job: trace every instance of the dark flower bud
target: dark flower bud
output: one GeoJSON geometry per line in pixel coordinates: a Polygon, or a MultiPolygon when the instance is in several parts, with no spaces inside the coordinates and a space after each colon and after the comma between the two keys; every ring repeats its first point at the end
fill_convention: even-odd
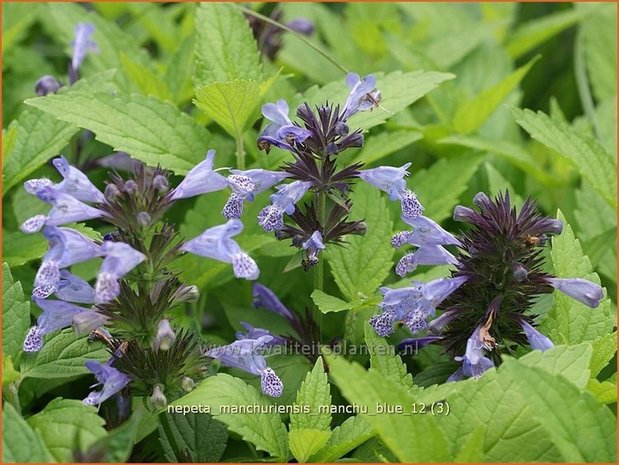
{"type": "Polygon", "coordinates": [[[479,192],[474,196],[473,201],[474,204],[481,208],[485,207],[486,205],[491,203],[491,201],[489,197],[484,193],[483,192],[479,192]]]}
{"type": "Polygon", "coordinates": [[[45,96],[51,93],[55,93],[59,90],[62,85],[56,78],[50,75],[45,75],[38,80],[35,85],[35,91],[37,96],[45,96]]]}
{"type": "Polygon", "coordinates": [[[121,194],[120,190],[118,188],[115,184],[107,184],[107,185],[104,191],[104,194],[107,200],[112,201],[116,200],[121,194]]]}
{"type": "Polygon", "coordinates": [[[147,212],[141,211],[143,212],[139,212],[137,216],[137,220],[138,224],[142,227],[148,227],[151,222],[151,217],[147,212]]]}
{"type": "Polygon", "coordinates": [[[309,36],[313,34],[314,30],[314,24],[310,20],[303,18],[296,18],[286,23],[286,26],[295,31],[301,34],[309,36]]]}
{"type": "Polygon", "coordinates": [[[339,121],[335,124],[334,128],[336,133],[337,134],[341,136],[346,136],[349,132],[349,127],[344,122],[340,121],[339,121]]]}
{"type": "Polygon", "coordinates": [[[191,303],[195,302],[199,299],[200,295],[199,288],[194,285],[189,286],[185,285],[181,285],[177,291],[173,295],[173,300],[174,304],[187,303],[191,303]]]}
{"type": "Polygon", "coordinates": [[[166,177],[162,175],[156,175],[153,180],[153,185],[160,193],[164,193],[168,191],[169,187],[169,183],[166,177]]]}
{"type": "Polygon", "coordinates": [[[469,223],[474,223],[476,217],[476,213],[470,208],[458,205],[454,209],[453,218],[455,221],[469,223]]]}
{"type": "Polygon", "coordinates": [[[137,191],[138,187],[137,183],[133,180],[129,180],[125,182],[123,189],[126,193],[131,194],[135,193],[137,191]]]}
{"type": "Polygon", "coordinates": [[[512,271],[514,279],[518,282],[523,282],[526,278],[527,280],[528,272],[525,267],[521,264],[517,262],[513,262],[511,266],[512,271]]]}

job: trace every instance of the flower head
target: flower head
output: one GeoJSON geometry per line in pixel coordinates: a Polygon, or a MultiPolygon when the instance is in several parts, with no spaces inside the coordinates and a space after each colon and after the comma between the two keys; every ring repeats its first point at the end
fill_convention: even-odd
{"type": "Polygon", "coordinates": [[[189,171],[181,183],[168,194],[171,201],[187,198],[202,194],[221,190],[227,187],[228,183],[225,177],[218,173],[214,169],[214,164],[215,150],[209,150],[206,155],[205,160],[201,162],[189,171]]]}
{"type": "Polygon", "coordinates": [[[231,174],[227,179],[232,192],[222,212],[225,217],[229,219],[241,217],[243,210],[243,205],[245,201],[252,201],[256,195],[270,188],[291,175],[285,172],[272,171],[261,169],[252,169],[250,170],[231,170],[231,174]]]}
{"type": "Polygon", "coordinates": [[[317,265],[318,261],[318,255],[320,251],[325,249],[325,245],[323,243],[323,239],[322,234],[318,231],[314,231],[310,237],[307,241],[303,242],[302,247],[304,249],[307,251],[307,261],[309,266],[317,265]]]}
{"type": "Polygon", "coordinates": [[[211,258],[226,263],[232,263],[235,277],[253,280],[258,278],[259,274],[258,266],[250,256],[243,252],[237,242],[232,238],[240,233],[243,228],[243,224],[237,219],[231,219],[227,223],[207,229],[202,234],[195,238],[184,243],[180,248],[180,250],[204,257],[211,258]]]}
{"type": "Polygon", "coordinates": [[[120,292],[120,287],[119,280],[126,274],[147,258],[145,255],[137,251],[127,244],[120,242],[105,241],[101,247],[104,258],[97,279],[95,287],[95,302],[99,304],[108,302],[116,298],[120,292]]]}
{"type": "Polygon", "coordinates": [[[101,203],[105,202],[105,198],[102,192],[94,186],[87,176],[78,169],[70,165],[66,159],[62,156],[53,160],[53,164],[64,179],[62,182],[55,187],[56,190],[70,195],[79,200],[86,202],[101,203]]]}
{"type": "Polygon", "coordinates": [[[123,389],[130,381],[129,377],[112,366],[108,363],[104,365],[97,361],[93,360],[88,360],[85,365],[95,376],[98,383],[91,387],[102,385],[101,391],[92,391],[82,402],[87,405],[99,405],[109,398],[123,389]]]}
{"type": "Polygon", "coordinates": [[[380,93],[376,88],[376,78],[372,75],[368,75],[362,78],[357,73],[349,73],[346,77],[346,83],[350,90],[350,93],[342,111],[342,119],[346,120],[356,113],[362,111],[366,111],[374,108],[380,103],[380,93]]]}
{"type": "Polygon", "coordinates": [[[244,339],[238,340],[228,345],[214,348],[207,351],[205,354],[220,361],[223,366],[238,368],[249,373],[260,376],[262,390],[264,394],[272,397],[278,397],[282,395],[283,391],[283,385],[281,381],[274,371],[267,367],[266,361],[262,352],[267,345],[273,338],[269,335],[264,335],[254,339],[244,339]]]}
{"type": "Polygon", "coordinates": [[[277,192],[271,195],[271,204],[263,209],[258,216],[259,223],[266,232],[277,231],[283,229],[284,225],[283,214],[291,215],[295,210],[295,204],[300,201],[305,194],[312,186],[311,182],[297,180],[289,184],[277,187],[277,192]]]}
{"type": "Polygon", "coordinates": [[[88,23],[79,23],[75,26],[74,39],[72,42],[73,50],[73,54],[71,64],[71,71],[74,76],[76,76],[79,69],[89,50],[90,51],[98,51],[98,46],[91,38],[91,37],[95,31],[95,25],[88,23]]]}

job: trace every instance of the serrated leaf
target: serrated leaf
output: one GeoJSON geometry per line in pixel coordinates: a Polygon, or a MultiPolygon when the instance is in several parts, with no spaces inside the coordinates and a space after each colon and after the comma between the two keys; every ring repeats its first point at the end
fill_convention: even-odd
{"type": "Polygon", "coordinates": [[[194,81],[196,85],[218,82],[224,82],[242,79],[261,81],[262,79],[257,46],[247,21],[241,12],[235,5],[228,3],[201,3],[196,12],[196,41],[195,45],[196,67],[194,81]]]}
{"type": "MultiPolygon", "coordinates": [[[[293,411],[290,416],[290,426],[291,430],[307,430],[330,431],[331,415],[330,411],[328,410],[331,405],[330,387],[324,369],[322,358],[319,356],[311,372],[308,373],[297,394],[295,404],[301,407],[309,408],[310,412],[296,413],[293,411]]],[[[316,450],[307,455],[309,456],[316,452],[316,450]]]]}
{"type": "Polygon", "coordinates": [[[43,441],[40,434],[32,429],[29,425],[20,415],[10,403],[6,402],[3,404],[2,421],[2,463],[13,463],[38,462],[42,463],[49,462],[53,460],[52,456],[43,441]]]}
{"type": "Polygon", "coordinates": [[[460,196],[468,187],[471,178],[477,170],[482,157],[475,155],[461,155],[454,158],[442,159],[433,164],[429,168],[418,171],[414,171],[408,184],[417,195],[425,209],[424,214],[435,221],[440,222],[452,216],[453,210],[460,196]]]}
{"type": "Polygon", "coordinates": [[[354,416],[348,418],[339,426],[334,429],[329,440],[322,450],[310,458],[312,462],[320,462],[327,463],[335,461],[365,442],[369,439],[374,436],[374,429],[360,416],[354,416]]]}
{"type": "Polygon", "coordinates": [[[370,165],[393,153],[406,147],[423,138],[423,136],[420,132],[405,130],[389,131],[379,133],[371,137],[366,139],[363,149],[359,153],[354,159],[354,162],[361,162],[370,165]]]}
{"type": "Polygon", "coordinates": [[[364,326],[365,338],[370,356],[370,362],[371,366],[370,370],[374,370],[383,376],[392,380],[409,389],[413,387],[413,382],[412,375],[408,372],[399,355],[395,352],[394,347],[387,343],[382,337],[378,336],[372,327],[367,322],[364,326]]]}
{"type": "Polygon", "coordinates": [[[59,121],[53,116],[34,108],[30,108],[21,113],[18,119],[12,122],[8,129],[9,133],[14,131],[14,141],[6,147],[9,151],[5,153],[3,143],[3,193],[7,192],[14,186],[22,181],[29,175],[51,158],[67,145],[73,135],[77,133],[78,129],[75,125],[64,121],[59,121]]]}
{"type": "Polygon", "coordinates": [[[539,367],[554,375],[561,375],[579,388],[584,389],[590,377],[590,372],[589,367],[592,354],[591,344],[584,343],[573,346],[556,346],[543,352],[535,350],[520,358],[519,362],[529,366],[539,367]]]}
{"type": "Polygon", "coordinates": [[[486,429],[484,425],[481,425],[476,428],[459,449],[454,459],[454,463],[467,463],[471,462],[476,463],[484,462],[484,456],[483,447],[486,433],[486,429]]]}
{"type": "Polygon", "coordinates": [[[23,378],[29,377],[36,378],[62,378],[89,373],[84,364],[86,360],[97,360],[104,363],[109,357],[109,353],[101,342],[88,342],[86,337],[78,336],[70,328],[44,337],[45,341],[43,347],[39,352],[32,354],[24,354],[21,360],[20,370],[23,378]]]}
{"type": "Polygon", "coordinates": [[[23,265],[31,261],[42,257],[47,249],[47,243],[44,237],[37,235],[31,235],[25,234],[20,231],[14,232],[5,232],[2,237],[3,249],[4,253],[3,258],[9,266],[14,267],[23,265]]]}
{"type": "Polygon", "coordinates": [[[617,385],[611,382],[607,381],[600,382],[596,379],[590,379],[587,385],[587,391],[591,393],[595,398],[599,402],[603,404],[611,404],[617,402],[617,385]]]}
{"type": "Polygon", "coordinates": [[[216,82],[197,87],[194,104],[203,111],[233,137],[240,137],[248,126],[254,122],[257,115],[256,110],[262,99],[263,92],[261,83],[251,80],[239,79],[231,82],[216,82]]]}
{"type": "Polygon", "coordinates": [[[351,363],[340,357],[328,357],[327,362],[330,368],[330,374],[347,400],[352,404],[367,407],[367,414],[361,414],[365,421],[372,426],[379,437],[401,462],[414,462],[449,461],[450,456],[446,437],[439,426],[436,418],[432,416],[411,414],[411,408],[415,399],[404,387],[392,380],[384,377],[376,371],[366,371],[358,363],[351,363]],[[404,414],[385,413],[377,414],[377,403],[402,406],[404,414]]]}
{"type": "Polygon", "coordinates": [[[173,101],[173,97],[165,81],[147,66],[134,60],[123,52],[120,52],[120,61],[124,75],[127,76],[129,82],[132,88],[145,95],[151,95],[162,101],[173,101]]]}
{"type": "Polygon", "coordinates": [[[221,373],[203,381],[191,392],[172,404],[177,405],[197,405],[201,404],[210,406],[213,417],[227,425],[229,430],[240,435],[242,439],[251,443],[259,450],[267,451],[272,457],[286,460],[288,455],[287,434],[286,429],[278,413],[230,413],[225,410],[221,410],[223,406],[235,407],[257,405],[265,408],[272,404],[267,398],[259,394],[257,390],[239,379],[226,374],[221,373]]]}
{"type": "Polygon", "coordinates": [[[202,160],[212,141],[210,134],[205,128],[196,124],[192,118],[168,102],[162,102],[154,97],[137,94],[123,94],[111,95],[101,92],[90,93],[75,91],[26,100],[26,104],[36,107],[61,119],[92,131],[96,134],[96,139],[111,146],[116,150],[128,152],[134,157],[152,166],[159,165],[178,174],[184,174],[202,160]]]}
{"type": "Polygon", "coordinates": [[[228,436],[225,425],[217,421],[210,415],[205,413],[171,414],[164,412],[159,415],[166,415],[168,420],[163,420],[159,427],[159,441],[163,447],[166,458],[171,462],[201,462],[214,463],[219,461],[226,447],[228,436]],[[172,441],[168,435],[173,435],[172,441]]]}
{"type": "Polygon", "coordinates": [[[312,292],[311,297],[314,302],[322,313],[338,312],[350,309],[352,306],[352,304],[346,302],[336,297],[329,295],[318,289],[317,289],[312,292]]]}
{"type": "Polygon", "coordinates": [[[513,379],[516,387],[525,396],[533,415],[540,423],[554,444],[561,452],[564,462],[616,462],[616,419],[607,407],[598,403],[589,392],[581,392],[573,385],[565,382],[565,379],[551,374],[538,367],[527,367],[514,359],[505,361],[502,368],[503,374],[513,379]]]}
{"type": "Polygon", "coordinates": [[[539,55],[528,62],[528,63],[520,67],[497,83],[485,89],[477,95],[461,104],[458,108],[454,117],[453,126],[456,132],[460,134],[468,134],[480,128],[487,119],[496,111],[499,106],[518,86],[520,82],[539,58],[539,55]]]}
{"type": "Polygon", "coordinates": [[[288,438],[290,449],[293,455],[299,463],[306,463],[310,457],[322,448],[328,441],[331,435],[330,431],[310,429],[299,429],[295,430],[291,430],[288,434],[288,438]]]}
{"type": "Polygon", "coordinates": [[[612,359],[617,351],[617,333],[616,331],[600,337],[592,341],[592,353],[590,365],[591,375],[592,378],[597,376],[608,364],[612,359]]]}
{"type": "Polygon", "coordinates": [[[24,338],[30,326],[30,303],[25,299],[21,283],[14,281],[8,264],[5,262],[2,266],[2,351],[3,357],[13,357],[14,360],[21,351],[24,338]]]}
{"type": "MultiPolygon", "coordinates": [[[[592,309],[555,290],[553,295],[554,304],[541,324],[544,333],[548,335],[555,343],[564,343],[575,344],[585,341],[590,341],[610,333],[615,325],[615,319],[611,309],[611,301],[607,298],[603,299],[598,308],[592,309]]],[[[600,280],[597,274],[592,272],[591,264],[588,258],[583,255],[579,240],[575,238],[572,230],[560,210],[556,217],[563,222],[564,226],[562,234],[552,238],[551,256],[555,275],[561,278],[584,278],[599,284],[600,280]]]]}
{"type": "Polygon", "coordinates": [[[95,407],[85,405],[79,400],[57,398],[52,401],[40,412],[28,419],[28,423],[35,431],[39,433],[55,460],[59,462],[70,462],[75,459],[73,453],[78,450],[85,450],[97,440],[105,436],[107,432],[103,427],[105,420],[98,415],[95,407]]]}
{"type": "MultiPolygon", "coordinates": [[[[359,128],[366,130],[382,123],[389,118],[408,107],[434,89],[443,82],[455,78],[453,74],[428,71],[417,71],[406,73],[396,71],[385,75],[376,72],[377,87],[381,92],[381,108],[377,108],[371,111],[359,112],[351,117],[348,124],[351,129],[359,128]]],[[[315,87],[308,90],[303,96],[302,101],[306,101],[311,105],[322,105],[326,102],[344,104],[349,91],[345,84],[343,78],[320,88],[315,87]]]]}
{"type": "Polygon", "coordinates": [[[566,124],[560,121],[554,120],[542,112],[512,108],[512,112],[517,123],[535,139],[550,149],[554,150],[573,163],[583,177],[588,180],[596,191],[608,202],[611,207],[616,208],[616,190],[617,186],[616,175],[616,160],[594,139],[581,135],[566,124]]]}
{"type": "Polygon", "coordinates": [[[513,59],[517,59],[562,31],[572,26],[578,22],[582,16],[580,12],[573,8],[568,10],[559,12],[533,19],[519,26],[508,39],[506,46],[506,50],[513,59]]]}
{"type": "Polygon", "coordinates": [[[348,236],[344,245],[340,247],[333,247],[328,250],[327,256],[332,273],[342,293],[352,302],[358,302],[372,295],[388,275],[392,265],[393,248],[390,243],[390,238],[392,231],[392,223],[385,199],[378,189],[364,183],[358,183],[351,197],[353,206],[351,212],[351,219],[364,219],[368,230],[364,236],[348,236]]]}

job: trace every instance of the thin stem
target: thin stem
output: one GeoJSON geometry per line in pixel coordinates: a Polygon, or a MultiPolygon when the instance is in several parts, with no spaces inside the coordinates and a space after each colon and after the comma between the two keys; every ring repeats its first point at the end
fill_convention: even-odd
{"type": "MultiPolygon", "coordinates": [[[[325,226],[326,220],[326,194],[323,192],[319,192],[317,195],[317,217],[320,224],[323,230],[325,226]]],[[[321,258],[316,266],[315,271],[314,284],[314,288],[322,291],[324,286],[324,258],[321,258]]]]}
{"type": "Polygon", "coordinates": [[[167,412],[163,412],[159,415],[162,427],[169,442],[172,450],[177,459],[178,462],[184,462],[187,458],[183,452],[178,444],[170,423],[167,412]]]}
{"type": "Polygon", "coordinates": [[[288,32],[296,37],[310,47],[316,51],[325,58],[332,63],[346,74],[350,72],[327,52],[322,49],[318,46],[307,39],[304,35],[273,19],[252,10],[244,6],[236,5],[236,7],[246,14],[257,18],[276,27],[288,32]]]}
{"type": "Polygon", "coordinates": [[[237,167],[240,171],[245,169],[245,154],[242,134],[237,134],[236,139],[236,155],[237,167]]]}

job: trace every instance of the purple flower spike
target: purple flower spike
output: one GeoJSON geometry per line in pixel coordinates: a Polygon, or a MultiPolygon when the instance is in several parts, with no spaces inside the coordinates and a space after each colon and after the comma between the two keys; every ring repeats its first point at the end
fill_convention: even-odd
{"type": "Polygon", "coordinates": [[[266,361],[262,353],[263,349],[273,340],[272,336],[265,335],[255,339],[244,339],[238,340],[228,345],[214,348],[206,351],[206,355],[220,361],[223,366],[238,368],[251,374],[257,375],[261,377],[261,386],[264,394],[273,397],[279,397],[283,392],[283,384],[273,370],[267,367],[266,361]]]}
{"type": "Polygon", "coordinates": [[[84,280],[72,274],[66,270],[60,270],[60,279],[56,285],[55,296],[62,300],[76,303],[91,304],[95,303],[95,295],[93,287],[84,280]]]}
{"type": "Polygon", "coordinates": [[[191,240],[184,243],[180,248],[180,250],[204,257],[214,259],[226,263],[232,263],[235,277],[253,280],[258,278],[259,274],[259,270],[257,265],[253,259],[243,252],[237,243],[232,237],[238,235],[243,229],[243,224],[237,219],[231,219],[227,223],[207,229],[199,236],[191,240]]]}
{"type": "Polygon", "coordinates": [[[376,78],[372,75],[368,75],[361,79],[357,73],[349,73],[346,77],[346,83],[350,90],[350,93],[344,106],[341,117],[344,120],[346,120],[359,111],[366,111],[376,107],[380,99],[380,93],[376,88],[376,78]]]}
{"type": "Polygon", "coordinates": [[[312,187],[312,183],[308,181],[300,181],[298,180],[286,185],[277,187],[277,192],[271,195],[270,199],[272,204],[266,207],[260,212],[258,217],[259,223],[265,231],[269,232],[283,229],[284,225],[283,217],[284,213],[290,215],[294,212],[296,203],[300,201],[307,191],[312,187]]]}
{"type": "Polygon", "coordinates": [[[73,54],[71,64],[72,71],[76,74],[87,54],[89,50],[98,51],[98,45],[90,38],[95,31],[94,25],[87,23],[78,23],[75,28],[75,38],[72,43],[73,47],[73,54]]]}
{"type": "Polygon", "coordinates": [[[550,339],[546,336],[542,334],[526,321],[521,319],[520,323],[531,348],[535,350],[545,351],[555,346],[550,339]]]}
{"type": "Polygon", "coordinates": [[[596,308],[599,304],[604,294],[603,289],[598,285],[584,279],[578,278],[547,278],[547,282],[556,289],[578,301],[592,308],[596,308]]]}
{"type": "Polygon", "coordinates": [[[61,183],[56,186],[55,189],[70,195],[79,200],[84,202],[105,203],[105,198],[102,192],[94,186],[87,176],[78,169],[70,165],[66,159],[62,156],[53,160],[53,164],[64,179],[61,183]]]}
{"type": "Polygon", "coordinates": [[[202,194],[221,190],[228,186],[228,182],[225,177],[216,172],[213,168],[214,164],[215,150],[209,150],[204,160],[197,165],[189,172],[178,186],[170,192],[170,200],[177,200],[191,197],[202,194]]]}
{"type": "Polygon", "coordinates": [[[441,246],[432,245],[424,246],[418,248],[415,252],[409,253],[403,256],[398,263],[395,270],[399,276],[403,276],[414,271],[419,265],[433,265],[456,264],[458,263],[457,259],[450,253],[441,246]]]}
{"type": "Polygon", "coordinates": [[[408,235],[404,241],[415,246],[432,245],[461,245],[460,241],[454,236],[439,225],[434,221],[424,216],[420,215],[414,218],[402,216],[403,221],[414,228],[413,232],[408,235]]]}
{"type": "Polygon", "coordinates": [[[88,369],[94,374],[98,384],[103,386],[100,391],[92,391],[82,402],[87,405],[99,405],[106,400],[123,389],[130,381],[129,377],[108,364],[103,365],[97,361],[89,360],[85,364],[88,369]]]}
{"type": "Polygon", "coordinates": [[[279,299],[269,288],[258,283],[255,283],[253,287],[253,304],[255,308],[263,308],[281,315],[291,322],[296,321],[296,317],[279,299]]]}

